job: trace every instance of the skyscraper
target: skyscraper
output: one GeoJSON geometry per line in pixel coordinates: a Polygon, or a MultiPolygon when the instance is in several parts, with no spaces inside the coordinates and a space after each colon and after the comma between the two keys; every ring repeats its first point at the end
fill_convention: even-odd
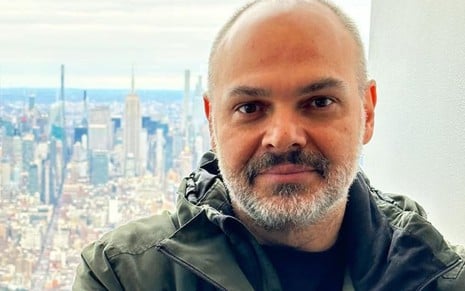
{"type": "MultiPolygon", "coordinates": [[[[53,144],[55,138],[57,143],[61,143],[61,147],[59,147],[60,153],[54,153],[58,158],[50,161],[52,162],[51,167],[55,169],[56,172],[51,174],[60,178],[64,176],[64,171],[66,167],[67,155],[66,123],[65,118],[65,97],[64,80],[65,76],[64,65],[61,65],[60,86],[60,92],[59,99],[57,103],[53,105],[50,111],[50,140],[53,144]]],[[[58,185],[63,182],[58,178],[57,183],[58,185]]]]}
{"type": "Polygon", "coordinates": [[[101,105],[102,106],[97,106],[91,109],[89,113],[88,128],[88,134],[89,142],[88,146],[90,150],[111,150],[112,148],[111,113],[109,106],[101,105]]]}
{"type": "Polygon", "coordinates": [[[88,123],[88,105],[87,96],[87,92],[85,89],[83,92],[83,118],[81,122],[83,127],[87,127],[88,123]]]}
{"type": "Polygon", "coordinates": [[[28,170],[28,178],[27,189],[30,195],[32,195],[36,193],[36,192],[40,192],[39,173],[38,169],[38,165],[34,163],[30,163],[28,170]]]}
{"type": "Polygon", "coordinates": [[[123,171],[124,175],[130,175],[127,170],[128,164],[128,158],[134,161],[134,173],[137,177],[141,172],[140,163],[140,146],[141,124],[141,113],[139,96],[135,93],[134,78],[134,72],[133,70],[131,81],[131,92],[125,97],[124,117],[123,140],[124,158],[123,165],[123,171]]]}
{"type": "Polygon", "coordinates": [[[155,160],[154,171],[155,175],[159,178],[159,181],[164,181],[164,177],[165,171],[164,166],[164,160],[166,157],[164,153],[165,140],[162,128],[158,128],[156,131],[156,137],[155,156],[155,160]]]}
{"type": "Polygon", "coordinates": [[[60,93],[60,98],[59,102],[60,106],[60,125],[63,135],[61,140],[63,145],[62,150],[62,155],[63,159],[62,161],[62,165],[61,165],[63,169],[65,168],[65,164],[67,160],[67,145],[66,132],[65,103],[65,84],[64,86],[65,70],[63,63],[61,66],[61,72],[60,93]]]}
{"type": "Polygon", "coordinates": [[[92,151],[91,159],[90,176],[90,182],[94,185],[102,185],[107,183],[109,179],[109,155],[108,151],[98,150],[94,150],[96,151],[92,151]]]}
{"type": "Polygon", "coordinates": [[[34,159],[35,144],[33,135],[31,134],[26,134],[26,135],[22,137],[22,156],[23,170],[27,170],[34,159]]]}
{"type": "Polygon", "coordinates": [[[200,74],[197,78],[197,82],[195,87],[195,91],[193,92],[192,101],[192,112],[191,110],[192,120],[196,131],[198,131],[199,127],[206,123],[207,123],[207,119],[205,118],[204,111],[202,107],[203,101],[203,96],[204,90],[202,84],[202,77],[200,74]]]}
{"type": "Polygon", "coordinates": [[[190,109],[191,105],[190,96],[190,70],[185,70],[184,79],[184,91],[183,102],[182,123],[182,131],[183,129],[185,135],[187,136],[187,131],[189,120],[190,115],[191,113],[190,109]]]}
{"type": "Polygon", "coordinates": [[[31,111],[34,109],[35,105],[35,96],[34,94],[30,94],[28,98],[29,98],[28,101],[29,101],[28,104],[28,110],[31,111]]]}

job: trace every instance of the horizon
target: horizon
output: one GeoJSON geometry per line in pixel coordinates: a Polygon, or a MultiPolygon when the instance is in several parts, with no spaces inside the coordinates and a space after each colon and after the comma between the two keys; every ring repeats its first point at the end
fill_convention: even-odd
{"type": "MultiPolygon", "coordinates": [[[[101,87],[93,88],[71,87],[64,87],[65,91],[68,90],[87,90],[85,91],[94,90],[114,90],[121,91],[126,90],[131,91],[131,89],[129,88],[117,87],[101,87]]],[[[60,86],[56,87],[45,87],[35,86],[31,87],[23,86],[20,86],[16,87],[0,87],[0,91],[5,90],[14,90],[27,89],[48,90],[60,90],[60,86]]],[[[135,90],[136,94],[139,91],[182,91],[185,89],[179,88],[180,89],[170,88],[136,88],[135,90]]]]}
{"type": "MultiPolygon", "coordinates": [[[[30,96],[34,96],[36,104],[52,104],[59,101],[60,88],[21,88],[8,88],[0,89],[0,104],[13,104],[19,102],[27,102],[27,100],[30,96]]],[[[76,102],[82,102],[83,98],[83,92],[86,91],[87,102],[92,103],[110,102],[119,101],[124,102],[124,98],[131,92],[127,89],[109,88],[86,89],[74,88],[65,88],[65,102],[75,103],[76,102]]],[[[140,97],[141,102],[154,101],[165,103],[166,102],[178,102],[183,100],[184,92],[183,90],[171,89],[140,89],[135,92],[140,97]]],[[[195,98],[195,92],[191,91],[191,98],[195,98]]]]}

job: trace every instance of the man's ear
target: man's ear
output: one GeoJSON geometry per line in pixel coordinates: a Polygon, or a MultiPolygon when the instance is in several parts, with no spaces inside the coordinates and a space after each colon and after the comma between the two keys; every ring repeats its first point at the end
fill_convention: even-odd
{"type": "Polygon", "coordinates": [[[210,118],[211,104],[209,98],[209,97],[206,92],[203,96],[204,110],[205,115],[208,121],[210,122],[210,118]]]}
{"type": "Polygon", "coordinates": [[[215,151],[216,146],[214,141],[213,132],[212,113],[211,114],[212,108],[212,104],[208,95],[208,93],[205,93],[203,96],[204,110],[205,115],[208,121],[210,137],[210,145],[212,150],[215,151]]]}
{"type": "Polygon", "coordinates": [[[364,106],[363,104],[365,115],[365,132],[363,138],[363,144],[367,144],[371,139],[373,135],[374,129],[374,120],[375,112],[374,112],[377,101],[376,81],[370,80],[364,94],[364,106]]]}

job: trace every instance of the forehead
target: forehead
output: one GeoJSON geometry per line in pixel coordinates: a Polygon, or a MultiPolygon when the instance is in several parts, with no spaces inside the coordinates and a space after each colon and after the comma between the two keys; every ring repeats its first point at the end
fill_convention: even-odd
{"type": "Polygon", "coordinates": [[[258,4],[242,14],[220,42],[214,63],[214,77],[217,84],[246,72],[250,72],[254,70],[262,71],[272,67],[278,67],[283,68],[287,66],[301,66],[338,69],[337,67],[346,68],[350,66],[355,69],[357,60],[357,50],[355,42],[338,17],[327,7],[319,3],[295,3],[283,2],[266,2],[258,4]]]}
{"type": "Polygon", "coordinates": [[[297,33],[306,30],[310,33],[315,32],[336,32],[339,28],[343,28],[342,23],[330,8],[318,2],[292,1],[281,0],[283,1],[266,1],[260,2],[249,8],[241,14],[230,28],[223,38],[225,44],[233,40],[237,40],[237,36],[246,36],[250,33],[253,34],[257,29],[262,28],[262,32],[272,32],[276,27],[291,28],[297,33]]]}

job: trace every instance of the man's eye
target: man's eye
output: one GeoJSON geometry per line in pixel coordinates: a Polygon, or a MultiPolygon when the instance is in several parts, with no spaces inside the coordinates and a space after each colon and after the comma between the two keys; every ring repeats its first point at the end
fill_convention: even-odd
{"type": "Polygon", "coordinates": [[[260,110],[260,105],[253,103],[246,103],[248,104],[244,104],[239,107],[238,108],[237,110],[242,113],[247,114],[251,114],[256,112],[260,110]]]}
{"type": "Polygon", "coordinates": [[[314,99],[311,102],[311,106],[318,108],[323,108],[328,106],[332,104],[333,102],[334,101],[329,98],[325,97],[322,97],[314,99]]]}

